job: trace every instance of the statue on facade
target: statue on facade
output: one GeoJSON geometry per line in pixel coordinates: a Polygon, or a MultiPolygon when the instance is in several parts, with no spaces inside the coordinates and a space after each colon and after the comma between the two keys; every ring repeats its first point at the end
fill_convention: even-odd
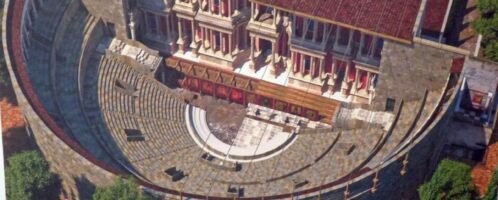
{"type": "Polygon", "coordinates": [[[135,12],[131,11],[130,11],[128,15],[129,15],[129,22],[130,20],[129,26],[131,35],[131,39],[134,40],[136,40],[136,21],[135,12]]]}

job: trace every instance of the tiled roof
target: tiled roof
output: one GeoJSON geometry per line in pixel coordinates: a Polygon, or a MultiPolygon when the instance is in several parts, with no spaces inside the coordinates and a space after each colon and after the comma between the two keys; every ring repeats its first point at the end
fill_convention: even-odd
{"type": "Polygon", "coordinates": [[[297,13],[316,17],[334,23],[356,29],[376,33],[384,37],[392,38],[400,40],[411,41],[413,37],[413,30],[421,3],[421,0],[255,0],[253,1],[275,6],[278,8],[297,13]]]}
{"type": "Polygon", "coordinates": [[[444,20],[449,4],[449,0],[428,0],[427,5],[426,13],[424,18],[423,29],[426,31],[437,32],[438,34],[441,30],[443,26],[444,20]]]}

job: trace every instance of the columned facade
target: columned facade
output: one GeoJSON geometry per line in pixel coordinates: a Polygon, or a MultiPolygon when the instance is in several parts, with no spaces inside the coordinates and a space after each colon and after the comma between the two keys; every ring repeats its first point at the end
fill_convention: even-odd
{"type": "Polygon", "coordinates": [[[275,79],[284,73],[288,80],[284,85],[312,93],[348,101],[369,102],[373,98],[378,77],[383,40],[379,36],[320,20],[309,15],[303,16],[253,1],[241,0],[176,0],[171,2],[163,12],[149,9],[139,3],[140,10],[143,17],[140,32],[143,38],[163,46],[160,50],[167,49],[166,53],[195,60],[213,67],[229,70],[236,70],[246,65],[256,74],[263,66],[275,79]]]}
{"type": "Polygon", "coordinates": [[[176,14],[172,10],[173,4],[173,0],[167,0],[163,2],[147,1],[139,2],[136,9],[131,9],[130,13],[128,13],[130,23],[133,22],[137,27],[135,31],[139,31],[137,39],[157,49],[167,53],[175,52],[177,49],[178,30],[176,14]]]}

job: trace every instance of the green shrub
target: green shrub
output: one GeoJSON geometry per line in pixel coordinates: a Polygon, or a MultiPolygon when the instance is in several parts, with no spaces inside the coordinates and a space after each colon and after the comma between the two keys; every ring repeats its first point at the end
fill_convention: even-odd
{"type": "Polygon", "coordinates": [[[124,200],[153,200],[153,198],[146,195],[140,190],[137,183],[133,180],[128,179],[118,178],[111,186],[103,188],[97,188],[96,192],[93,195],[93,200],[117,200],[115,199],[124,200]]]}
{"type": "Polygon", "coordinates": [[[431,179],[430,182],[424,184],[420,186],[418,190],[420,199],[423,200],[455,200],[470,200],[474,198],[475,192],[471,177],[471,167],[466,164],[446,159],[442,160],[431,179]]]}
{"type": "Polygon", "coordinates": [[[6,189],[8,199],[23,200],[55,199],[59,195],[57,182],[58,183],[56,176],[49,171],[49,166],[40,153],[36,151],[29,151],[13,155],[12,157],[8,159],[8,166],[6,170],[6,189]]]}
{"type": "Polygon", "coordinates": [[[477,32],[483,35],[483,39],[482,42],[484,50],[485,57],[494,61],[498,61],[498,7],[498,1],[494,0],[479,0],[477,6],[478,9],[481,13],[482,17],[474,22],[473,25],[477,32]]]}

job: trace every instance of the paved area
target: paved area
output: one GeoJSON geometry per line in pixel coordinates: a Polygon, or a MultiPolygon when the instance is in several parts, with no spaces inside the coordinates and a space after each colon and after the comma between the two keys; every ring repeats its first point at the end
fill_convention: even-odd
{"type": "Polygon", "coordinates": [[[377,124],[381,125],[384,129],[385,130],[387,130],[393,121],[394,120],[394,116],[392,113],[386,112],[373,111],[360,108],[356,108],[350,109],[346,108],[342,108],[339,113],[338,117],[341,121],[342,119],[351,120],[360,120],[360,121],[372,124],[377,124]]]}
{"type": "Polygon", "coordinates": [[[442,50],[427,46],[416,44],[412,47],[387,41],[386,40],[383,50],[383,57],[381,61],[379,82],[373,102],[374,107],[378,110],[385,110],[386,106],[386,102],[388,98],[393,99],[398,103],[402,100],[407,101],[411,101],[419,99],[426,90],[432,91],[439,90],[445,86],[454,58],[461,56],[442,50]]]}
{"type": "Polygon", "coordinates": [[[277,140],[278,142],[278,138],[284,139],[284,142],[288,137],[289,133],[283,133],[283,127],[270,124],[260,121],[249,118],[245,118],[237,136],[234,141],[234,145],[240,147],[255,146],[259,146],[261,143],[261,146],[273,146],[271,141],[277,140]]]}
{"type": "Polygon", "coordinates": [[[288,140],[292,140],[291,134],[283,132],[283,127],[263,121],[250,118],[245,118],[241,127],[236,134],[236,137],[232,143],[226,143],[214,135],[207,123],[207,116],[206,111],[196,107],[188,106],[186,113],[189,118],[188,123],[192,128],[189,129],[189,133],[194,139],[198,146],[208,152],[212,155],[221,159],[225,159],[232,162],[243,162],[243,163],[259,161],[278,155],[282,149],[293,143],[288,140]]]}

